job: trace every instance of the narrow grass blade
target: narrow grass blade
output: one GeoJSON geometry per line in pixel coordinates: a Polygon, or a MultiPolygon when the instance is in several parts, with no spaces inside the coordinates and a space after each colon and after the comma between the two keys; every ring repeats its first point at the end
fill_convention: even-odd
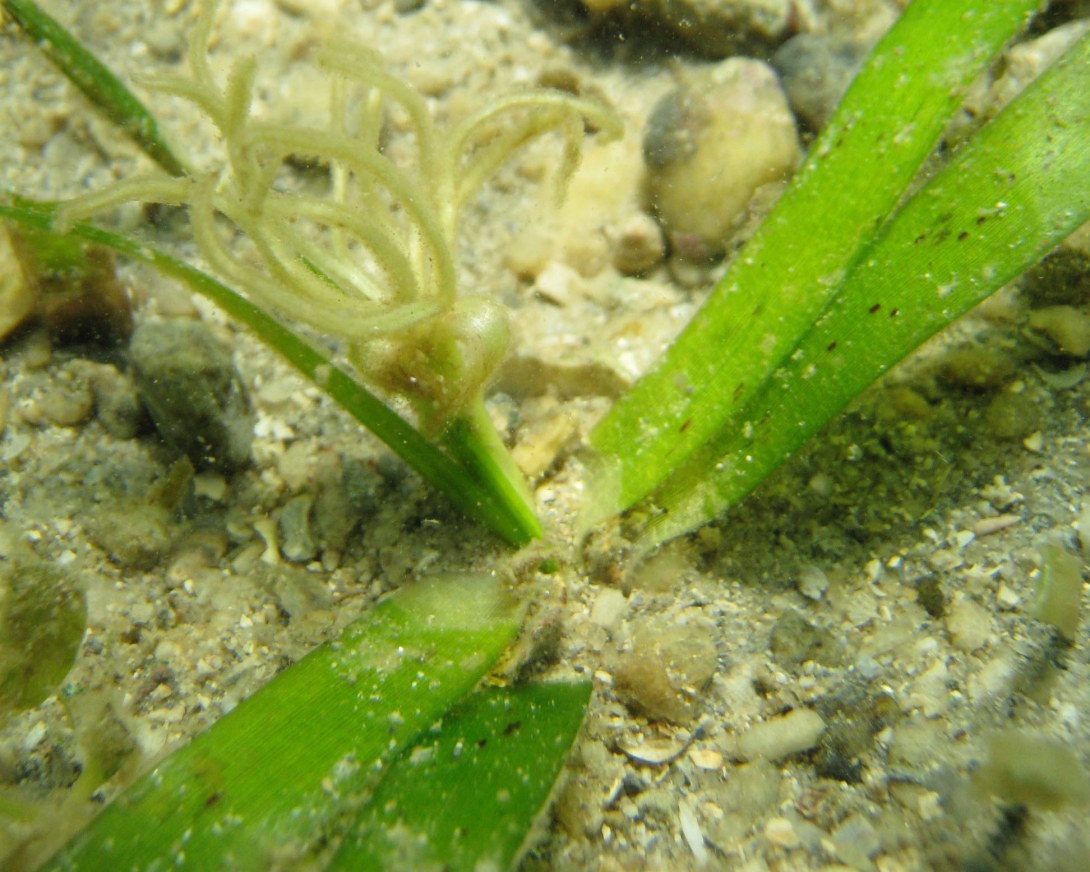
{"type": "Polygon", "coordinates": [[[726,427],[679,469],[653,497],[658,513],[643,534],[642,543],[647,548],[701,525],[750,490],[882,373],[942,328],[1020,274],[1090,217],[1090,37],[1085,37],[968,144],[891,220],[845,280],[824,317],[800,338],[787,361],[726,427]]]}
{"type": "Polygon", "coordinates": [[[962,98],[963,89],[982,71],[995,52],[1025,24],[1028,14],[1040,5],[1036,0],[915,0],[877,47],[776,208],[769,215],[702,308],[654,370],[637,382],[592,431],[591,442],[606,466],[599,488],[604,515],[627,508],[649,493],[743,407],[793,351],[795,339],[812,324],[830,301],[855,256],[898,202],[962,98]]]}
{"type": "Polygon", "coordinates": [[[354,816],[360,793],[373,783],[390,758],[409,745],[471,689],[517,633],[519,609],[490,575],[438,577],[402,590],[346,629],[338,642],[317,648],[134,784],[44,868],[82,872],[151,869],[265,870],[301,862],[321,851],[354,816]]]}
{"type": "Polygon", "coordinates": [[[98,60],[32,0],[0,0],[0,5],[74,85],[103,113],[129,135],[142,150],[172,176],[186,175],[185,167],[175,156],[160,133],[156,120],[137,98],[98,60]]]}
{"type": "MultiPolygon", "coordinates": [[[[423,435],[335,364],[327,356],[269,315],[213,278],[160,251],[83,222],[69,232],[70,237],[109,248],[132,259],[150,265],[201,293],[246,326],[325,392],[471,518],[489,527],[511,545],[522,547],[542,532],[536,518],[516,488],[498,489],[475,470],[465,468],[426,439],[423,435]]],[[[23,201],[7,205],[0,199],[0,217],[47,234],[52,222],[52,207],[23,201]]]]}
{"type": "Polygon", "coordinates": [[[462,467],[470,471],[491,490],[503,496],[504,503],[519,513],[519,526],[535,539],[543,535],[540,523],[533,510],[534,500],[524,478],[490,420],[482,399],[479,395],[451,423],[442,435],[441,442],[462,467]]]}
{"type": "Polygon", "coordinates": [[[459,872],[509,869],[550,792],[581,724],[592,685],[555,683],[483,691],[472,696],[443,722],[441,729],[401,758],[383,779],[357,825],[350,830],[328,872],[412,872],[431,868],[459,872]]]}

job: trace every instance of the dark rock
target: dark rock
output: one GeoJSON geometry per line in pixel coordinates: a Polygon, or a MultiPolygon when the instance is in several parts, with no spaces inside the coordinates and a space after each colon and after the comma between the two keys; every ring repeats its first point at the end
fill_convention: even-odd
{"type": "Polygon", "coordinates": [[[936,619],[941,618],[945,614],[946,598],[937,576],[929,575],[917,581],[917,602],[921,605],[931,618],[936,619]]]}
{"type": "Polygon", "coordinates": [[[777,50],[772,59],[772,65],[779,73],[791,107],[797,116],[814,131],[820,131],[832,115],[867,54],[868,48],[851,39],[815,34],[801,34],[789,40],[777,50]]]}
{"type": "Polygon", "coordinates": [[[228,352],[205,326],[184,318],[142,324],[133,335],[130,351],[137,388],[164,441],[188,456],[198,470],[210,468],[229,474],[247,464],[252,440],[253,420],[248,395],[228,352]]]}

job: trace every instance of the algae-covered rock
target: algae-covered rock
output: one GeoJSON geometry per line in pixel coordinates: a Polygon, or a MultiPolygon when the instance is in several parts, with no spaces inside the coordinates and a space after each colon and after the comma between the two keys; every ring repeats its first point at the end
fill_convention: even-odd
{"type": "Polygon", "coordinates": [[[798,164],[801,154],[792,114],[772,68],[760,61],[731,57],[663,98],[654,109],[645,130],[643,153],[648,172],[646,187],[647,203],[667,232],[674,255],[690,261],[708,260],[722,254],[747,215],[747,207],[763,185],[785,180],[798,164]]]}
{"type": "Polygon", "coordinates": [[[0,225],[0,341],[6,337],[29,317],[35,308],[36,295],[31,287],[15,254],[8,231],[0,225]]]}
{"type": "Polygon", "coordinates": [[[795,0],[634,0],[582,0],[585,7],[595,16],[611,15],[640,22],[652,33],[661,33],[660,39],[679,38],[698,51],[712,57],[724,57],[731,54],[765,50],[785,38],[796,23],[795,0]]]}
{"type": "Polygon", "coordinates": [[[993,439],[1005,441],[1021,440],[1040,426],[1041,410],[1035,399],[1025,391],[1017,393],[1006,391],[996,395],[984,410],[982,421],[984,431],[993,439]]]}
{"type": "MultiPolygon", "coordinates": [[[[107,249],[48,234],[25,230],[10,230],[5,238],[11,242],[9,252],[19,264],[24,288],[5,302],[9,331],[24,320],[35,319],[45,326],[52,341],[58,344],[75,344],[90,343],[109,346],[123,343],[133,332],[133,317],[128,293],[116,274],[114,255],[107,249]]],[[[2,249],[7,246],[0,246],[0,263],[9,260],[2,249]]],[[[10,266],[0,266],[9,277],[15,275],[10,266]]],[[[0,314],[0,327],[5,317],[0,314]]]]}
{"type": "Polygon", "coordinates": [[[772,630],[770,644],[773,656],[779,664],[786,666],[796,666],[808,660],[831,666],[839,665],[843,656],[843,647],[829,631],[815,626],[806,621],[797,611],[789,610],[778,619],[772,630]]]}
{"type": "Polygon", "coordinates": [[[1090,780],[1074,749],[1060,741],[1038,734],[1011,730],[995,733],[987,739],[987,762],[977,771],[975,780],[980,789],[998,796],[1006,802],[1017,803],[1039,810],[1052,811],[1071,805],[1083,805],[1090,800],[1090,780]]]}
{"type": "Polygon", "coordinates": [[[714,645],[710,639],[688,627],[671,627],[660,631],[645,628],[636,635],[631,649],[620,656],[614,669],[614,690],[627,706],[653,720],[663,720],[682,725],[690,723],[697,714],[701,696],[717,670],[717,659],[714,645]]]}
{"type": "Polygon", "coordinates": [[[152,570],[172,548],[171,513],[164,506],[148,504],[142,501],[132,501],[106,506],[100,506],[84,520],[84,524],[91,541],[105,552],[112,561],[123,568],[144,571],[152,570]]]}
{"type": "Polygon", "coordinates": [[[34,708],[54,693],[72,667],[86,628],[86,605],[82,594],[63,573],[36,559],[20,556],[0,561],[0,716],[9,712],[34,708]]]}
{"type": "Polygon", "coordinates": [[[146,322],[134,333],[130,346],[135,380],[140,394],[164,440],[189,457],[198,470],[210,468],[229,473],[245,465],[249,459],[253,422],[247,392],[233,364],[230,353],[205,326],[198,322],[184,319],[146,322]]]}

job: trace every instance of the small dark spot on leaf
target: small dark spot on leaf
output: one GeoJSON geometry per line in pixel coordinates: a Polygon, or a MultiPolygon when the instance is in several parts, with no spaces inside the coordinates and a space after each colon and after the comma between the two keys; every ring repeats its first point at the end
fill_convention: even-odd
{"type": "Polygon", "coordinates": [[[957,241],[963,241],[968,238],[969,234],[967,231],[963,231],[958,234],[957,241]]]}
{"type": "Polygon", "coordinates": [[[927,233],[923,233],[916,237],[913,241],[914,244],[918,244],[924,241],[927,237],[927,233]]]}
{"type": "Polygon", "coordinates": [[[893,308],[890,312],[890,317],[897,317],[899,314],[899,309],[895,308],[893,308]]]}
{"type": "Polygon", "coordinates": [[[758,422],[758,426],[763,425],[771,419],[772,415],[772,411],[767,411],[762,417],[760,421],[758,422]]]}
{"type": "Polygon", "coordinates": [[[508,736],[519,730],[521,727],[521,721],[516,720],[505,727],[503,733],[504,736],[508,736]]]}
{"type": "Polygon", "coordinates": [[[740,400],[744,390],[744,383],[739,383],[735,389],[733,393],[733,402],[737,403],[740,400]]]}
{"type": "Polygon", "coordinates": [[[827,347],[827,351],[832,352],[836,350],[837,346],[837,341],[833,340],[827,347]]]}
{"type": "Polygon", "coordinates": [[[868,310],[869,314],[874,314],[878,312],[881,308],[881,304],[877,303],[873,305],[868,310]]]}
{"type": "Polygon", "coordinates": [[[984,215],[977,216],[976,223],[977,225],[981,225],[987,221],[988,216],[984,215]]]}
{"type": "Polygon", "coordinates": [[[476,745],[479,749],[483,749],[487,744],[487,738],[482,738],[477,741],[476,745]]]}
{"type": "Polygon", "coordinates": [[[692,423],[692,419],[690,418],[683,423],[679,429],[679,432],[683,433],[687,431],[691,427],[692,423]]]}
{"type": "Polygon", "coordinates": [[[218,803],[222,797],[222,793],[218,791],[209,796],[204,805],[205,808],[210,808],[218,803]]]}

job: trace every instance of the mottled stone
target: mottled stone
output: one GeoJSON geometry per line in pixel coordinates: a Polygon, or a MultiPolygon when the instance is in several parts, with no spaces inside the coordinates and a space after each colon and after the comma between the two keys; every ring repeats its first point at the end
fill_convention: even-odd
{"type": "Polygon", "coordinates": [[[202,323],[186,319],[147,322],[134,333],[130,349],[136,383],[142,398],[164,441],[189,457],[198,469],[212,468],[224,472],[233,472],[248,463],[252,436],[253,420],[247,392],[232,362],[230,353],[202,323]]]}
{"type": "Polygon", "coordinates": [[[658,631],[646,627],[636,634],[631,649],[619,656],[613,670],[615,694],[630,708],[653,720],[664,720],[683,725],[691,723],[698,711],[701,698],[716,671],[717,659],[714,646],[710,639],[689,627],[671,627],[658,631]]]}
{"type": "Polygon", "coordinates": [[[674,256],[694,262],[717,258],[745,220],[749,204],[762,186],[788,178],[801,158],[794,120],[773,69],[760,61],[731,57],[663,98],[653,110],[644,132],[643,152],[647,170],[647,202],[668,235],[674,256]]]}

